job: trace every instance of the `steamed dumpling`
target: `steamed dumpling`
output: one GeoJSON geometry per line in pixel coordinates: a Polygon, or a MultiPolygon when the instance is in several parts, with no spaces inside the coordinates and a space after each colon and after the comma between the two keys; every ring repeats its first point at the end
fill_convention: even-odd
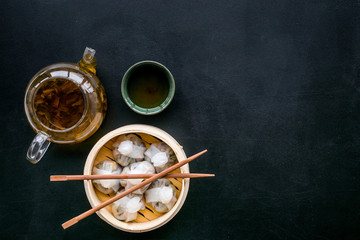
{"type": "Polygon", "coordinates": [[[120,164],[120,165],[124,167],[128,165],[137,161],[142,161],[144,158],[144,153],[146,149],[145,145],[139,137],[133,134],[129,134],[125,135],[121,135],[116,141],[113,145],[113,154],[116,162],[120,164]]]}
{"type": "Polygon", "coordinates": [[[152,143],[150,147],[146,150],[144,154],[145,156],[145,160],[150,162],[154,165],[156,172],[157,173],[158,173],[164,170],[174,164],[176,160],[176,156],[171,148],[166,144],[162,142],[154,142],[156,143],[152,143]]]}
{"type": "MultiPolygon", "coordinates": [[[[121,174],[121,169],[119,165],[115,162],[111,160],[104,160],[96,165],[93,169],[93,174],[96,175],[106,175],[121,174]]],[[[105,194],[109,194],[114,193],[118,191],[120,187],[120,180],[118,179],[103,179],[101,180],[93,180],[94,186],[101,192],[105,194]]]]}
{"type": "MultiPolygon", "coordinates": [[[[131,193],[127,195],[118,200],[111,204],[112,211],[114,215],[117,219],[122,220],[126,222],[132,221],[136,219],[138,214],[137,211],[145,209],[145,205],[143,197],[143,195],[142,195],[131,193]]],[[[124,191],[123,189],[122,191],[118,193],[118,194],[124,191]]]]}
{"type": "Polygon", "coordinates": [[[177,200],[176,197],[176,189],[172,183],[169,180],[165,179],[159,179],[155,181],[154,181],[150,187],[145,193],[145,195],[146,203],[151,204],[155,210],[162,213],[164,212],[168,212],[174,205],[177,200]]]}
{"type": "MultiPolygon", "coordinates": [[[[146,161],[141,161],[143,162],[136,162],[131,164],[123,169],[122,174],[154,174],[155,170],[152,164],[146,161]]],[[[126,190],[142,182],[144,180],[142,179],[122,179],[121,178],[120,183],[125,189],[126,190]]],[[[139,194],[143,194],[150,185],[149,183],[141,188],[134,191],[134,193],[139,194]]]]}

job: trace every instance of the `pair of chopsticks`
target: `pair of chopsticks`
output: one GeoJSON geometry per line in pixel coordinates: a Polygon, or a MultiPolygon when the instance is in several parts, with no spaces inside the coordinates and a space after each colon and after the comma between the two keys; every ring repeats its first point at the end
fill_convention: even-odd
{"type": "Polygon", "coordinates": [[[135,174],[121,175],[81,175],[65,176],[67,175],[51,176],[49,181],[57,181],[80,180],[103,179],[119,179],[144,178],[148,178],[140,183],[117,195],[104,202],[93,208],[77,216],[62,224],[63,229],[66,229],[71,226],[75,224],[81,220],[91,215],[97,211],[118,200],[123,197],[140,188],[160,178],[166,177],[171,178],[177,177],[180,178],[205,177],[209,177],[216,176],[213,174],[168,174],[172,171],[190,162],[196,158],[207,152],[207,150],[204,150],[166,169],[159,173],[155,174],[137,174],[137,177],[135,174]]]}

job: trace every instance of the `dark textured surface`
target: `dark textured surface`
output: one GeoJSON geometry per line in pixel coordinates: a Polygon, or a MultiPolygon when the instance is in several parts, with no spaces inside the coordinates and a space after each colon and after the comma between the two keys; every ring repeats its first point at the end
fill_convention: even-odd
{"type": "Polygon", "coordinates": [[[87,1],[2,1],[0,8],[1,98],[0,187],[0,239],[242,239],[360,239],[360,5],[358,1],[238,1],[87,1]],[[207,147],[209,153],[190,164],[191,172],[216,173],[216,178],[192,180],[188,197],[181,211],[166,225],[149,233],[131,234],[113,228],[94,215],[65,230],[60,227],[62,223],[90,208],[81,182],[49,183],[50,174],[81,174],[88,153],[100,137],[117,127],[135,123],[144,123],[159,127],[171,134],[183,147],[189,156],[207,147]],[[24,91],[29,80],[40,68],[55,62],[77,62],[86,45],[97,49],[98,74],[108,94],[109,108],[107,117],[99,131],[85,142],[75,145],[52,145],[41,162],[34,166],[25,160],[26,149],[35,135],[27,122],[23,109],[24,91]],[[176,83],[175,98],[168,109],[156,116],[141,116],[131,111],[121,98],[120,87],[122,75],[135,62],[148,59],[158,61],[172,70],[176,83]]]}

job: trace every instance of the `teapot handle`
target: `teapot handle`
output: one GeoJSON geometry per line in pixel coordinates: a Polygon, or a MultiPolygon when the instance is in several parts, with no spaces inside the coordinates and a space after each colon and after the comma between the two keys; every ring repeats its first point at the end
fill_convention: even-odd
{"type": "Polygon", "coordinates": [[[41,159],[45,153],[48,148],[50,144],[49,137],[46,133],[39,131],[38,133],[33,140],[27,152],[27,160],[34,164],[38,163],[41,159]]]}

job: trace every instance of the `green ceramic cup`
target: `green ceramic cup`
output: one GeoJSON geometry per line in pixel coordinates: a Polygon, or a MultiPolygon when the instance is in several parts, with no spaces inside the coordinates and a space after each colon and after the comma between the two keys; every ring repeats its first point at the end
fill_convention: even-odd
{"type": "Polygon", "coordinates": [[[127,70],[122,79],[121,90],[123,98],[128,106],[134,111],[140,114],[147,115],[153,115],[161,112],[169,105],[173,98],[175,93],[175,81],[170,71],[163,65],[154,61],[147,60],[136,63],[127,70]]]}

